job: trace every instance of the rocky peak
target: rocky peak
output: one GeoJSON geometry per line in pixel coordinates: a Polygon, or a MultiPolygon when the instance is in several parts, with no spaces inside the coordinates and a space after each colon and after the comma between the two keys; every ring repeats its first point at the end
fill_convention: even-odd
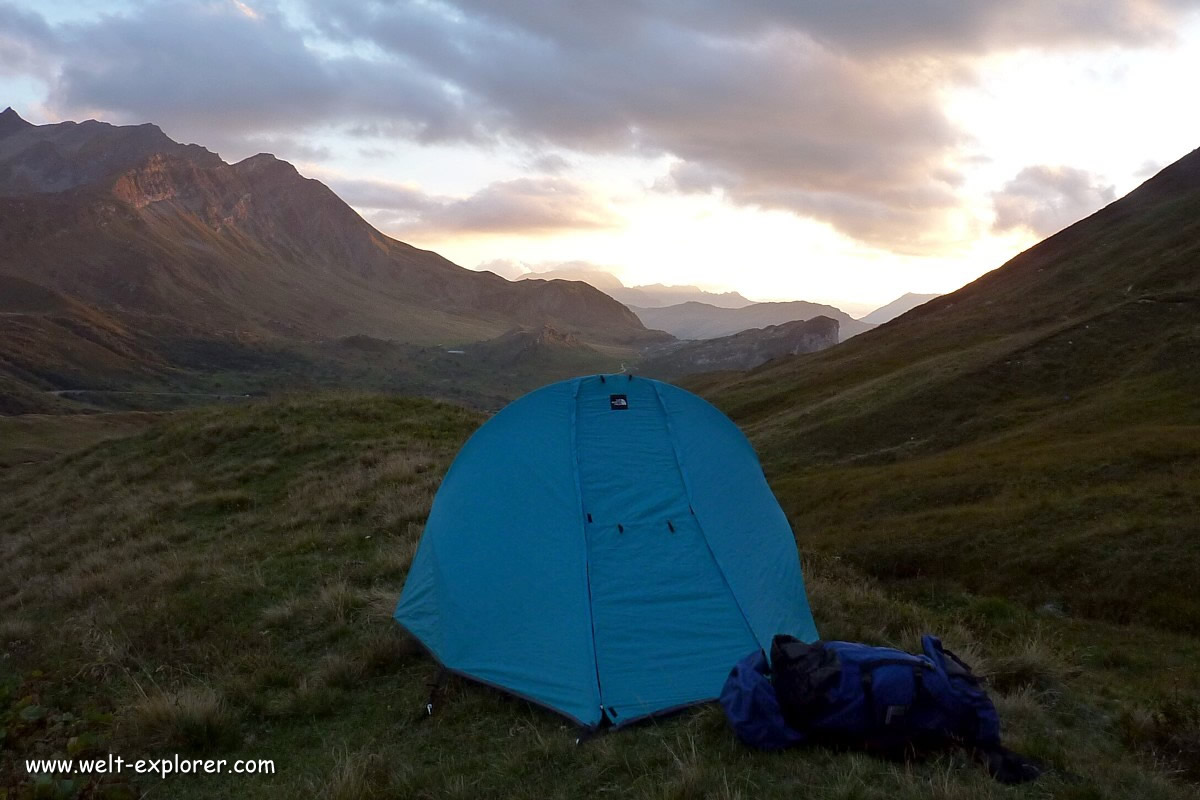
{"type": "Polygon", "coordinates": [[[293,165],[286,161],[281,160],[269,153],[258,153],[233,165],[234,169],[239,173],[245,176],[276,173],[289,176],[299,176],[298,172],[293,165]]]}
{"type": "Polygon", "coordinates": [[[4,137],[16,132],[26,129],[36,127],[25,120],[10,106],[0,113],[0,137],[4,137]]]}

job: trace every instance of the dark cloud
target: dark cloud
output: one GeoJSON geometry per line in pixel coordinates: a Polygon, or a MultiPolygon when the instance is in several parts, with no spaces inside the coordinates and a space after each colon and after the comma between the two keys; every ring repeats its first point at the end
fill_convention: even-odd
{"type": "Polygon", "coordinates": [[[600,1],[563,4],[541,0],[459,0],[446,4],[323,3],[314,18],[327,35],[348,42],[367,42],[450,82],[473,108],[488,109],[496,135],[595,152],[670,154],[680,162],[659,188],[681,191],[721,191],[735,202],[789,210],[824,220],[857,239],[914,252],[939,247],[929,236],[958,204],[955,190],[961,181],[951,162],[966,140],[940,109],[940,89],[971,78],[971,57],[1011,46],[1072,47],[1084,44],[1136,44],[1170,38],[1175,4],[1121,0],[1065,6],[1029,0],[1014,3],[874,2],[845,4],[758,0],[747,3],[691,2],[620,5],[600,1]]]}
{"type": "Polygon", "coordinates": [[[449,198],[430,195],[419,190],[401,185],[367,180],[330,180],[329,185],[352,206],[364,209],[374,224],[390,232],[409,234],[416,232],[535,233],[569,229],[598,229],[618,226],[621,221],[608,205],[578,184],[562,178],[544,177],[494,182],[467,198],[449,198]]]}
{"type": "Polygon", "coordinates": [[[47,75],[53,68],[53,62],[48,56],[55,43],[53,31],[39,15],[25,11],[0,1],[0,76],[13,75],[47,75]]]}
{"type": "Polygon", "coordinates": [[[554,153],[548,153],[536,157],[529,160],[525,166],[531,171],[549,175],[556,175],[568,171],[572,165],[570,161],[561,155],[554,153]]]}
{"type": "Polygon", "coordinates": [[[737,3],[679,1],[666,3],[677,23],[710,33],[732,30],[752,34],[781,27],[801,31],[834,48],[859,55],[874,57],[881,54],[918,53],[926,56],[975,54],[1000,48],[1097,46],[1107,44],[1136,45],[1165,40],[1173,37],[1175,16],[1179,11],[1197,5],[1191,0],[1100,0],[1057,2],[1042,0],[961,0],[949,3],[944,0],[859,0],[839,3],[808,0],[747,0],[737,3]]]}
{"type": "MultiPolygon", "coordinates": [[[[392,139],[513,147],[529,156],[531,168],[551,178],[563,172],[560,152],[674,157],[676,166],[657,188],[668,192],[720,191],[734,202],[786,210],[823,220],[861,241],[914,251],[939,247],[932,235],[958,203],[957,159],[971,144],[941,109],[942,90],[971,80],[977,58],[1005,49],[1134,46],[1170,40],[1181,10],[1197,5],[1191,0],[1094,0],[1090,2],[890,0],[826,3],[809,0],[666,0],[626,3],[609,0],[445,0],[441,1],[327,0],[300,5],[304,18],[252,0],[253,16],[231,1],[203,3],[161,2],[135,6],[133,11],[51,28],[35,15],[0,8],[0,54],[9,70],[35,70],[32,52],[55,54],[50,103],[64,114],[81,109],[121,121],[154,120],[175,136],[229,140],[232,151],[248,138],[298,140],[306,133],[333,127],[359,136],[366,151],[392,139]]],[[[442,225],[510,229],[522,219],[553,219],[556,204],[585,209],[583,199],[540,179],[529,185],[488,186],[474,198],[419,211],[425,220],[441,214],[442,225]]],[[[606,215],[583,215],[580,224],[605,224],[606,215]]]]}
{"type": "Polygon", "coordinates": [[[1115,199],[1115,186],[1103,184],[1098,177],[1084,170],[1068,167],[1032,166],[1024,169],[999,192],[992,194],[995,213],[994,231],[1001,232],[1023,227],[1040,236],[1045,236],[1056,232],[1092,213],[1115,199]]]}
{"type": "Polygon", "coordinates": [[[177,137],[203,140],[239,153],[253,147],[254,139],[295,141],[294,133],[353,122],[361,127],[374,126],[392,136],[421,141],[478,139],[480,119],[467,113],[438,76],[406,68],[402,58],[331,55],[312,47],[301,30],[270,4],[254,2],[253,15],[231,1],[201,3],[171,2],[149,3],[128,14],[115,14],[50,28],[37,16],[25,15],[41,24],[40,52],[58,64],[48,77],[50,106],[65,114],[94,113],[119,122],[153,121],[177,137]]]}

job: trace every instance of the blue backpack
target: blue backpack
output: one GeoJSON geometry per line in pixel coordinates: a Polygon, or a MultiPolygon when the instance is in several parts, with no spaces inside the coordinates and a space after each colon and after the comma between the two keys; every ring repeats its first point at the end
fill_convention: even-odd
{"type": "Polygon", "coordinates": [[[746,744],[764,749],[778,749],[811,740],[899,755],[907,751],[955,744],[985,749],[1000,748],[1000,726],[995,707],[967,665],[943,648],[938,637],[925,635],[922,656],[893,649],[839,641],[808,644],[781,634],[772,643],[770,668],[762,651],[751,654],[734,666],[719,699],[738,737],[746,744]]]}

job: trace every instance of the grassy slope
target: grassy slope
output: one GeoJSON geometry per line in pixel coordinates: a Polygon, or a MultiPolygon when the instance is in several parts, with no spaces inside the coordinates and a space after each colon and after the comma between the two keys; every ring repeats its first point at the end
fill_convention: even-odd
{"type": "Polygon", "coordinates": [[[920,591],[932,586],[1016,597],[1034,607],[1049,603],[1073,613],[1116,622],[1137,621],[1176,630],[1200,631],[1200,420],[1200,179],[1199,150],[1110,207],[1047,240],[958,292],[941,297],[882,327],[822,353],[773,363],[746,376],[712,376],[695,384],[742,424],[761,449],[768,473],[805,546],[845,558],[878,577],[904,580],[920,591]]]}
{"type": "Polygon", "coordinates": [[[60,454],[75,451],[102,441],[124,437],[147,428],[157,419],[157,415],[135,412],[94,414],[24,414],[12,416],[0,416],[0,468],[49,460],[60,454]]]}
{"type": "MultiPolygon", "coordinates": [[[[134,787],[169,797],[639,797],[992,798],[1190,798],[1200,777],[1199,648],[1196,638],[1031,612],[1011,602],[957,592],[899,600],[833,558],[810,554],[805,565],[814,609],[824,635],[913,646],[919,631],[935,630],[991,677],[1011,743],[1073,774],[1005,790],[954,754],[909,767],[816,749],[769,755],[749,752],[734,741],[717,709],[708,707],[573,747],[573,733],[560,718],[487,689],[455,681],[433,720],[417,721],[433,666],[389,620],[434,490],[454,451],[482,418],[474,412],[422,400],[328,397],[169,414],[145,432],[36,464],[0,471],[0,763],[0,783],[19,797],[32,793],[20,761],[27,757],[112,752],[134,757],[184,752],[277,759],[275,777],[148,779],[134,787]]],[[[100,786],[58,785],[62,796],[99,796],[100,786]]],[[[118,783],[107,782],[108,797],[122,797],[118,783]]]]}

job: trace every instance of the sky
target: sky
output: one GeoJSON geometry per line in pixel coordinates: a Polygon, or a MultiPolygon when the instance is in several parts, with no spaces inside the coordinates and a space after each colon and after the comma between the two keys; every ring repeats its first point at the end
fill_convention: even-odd
{"type": "Polygon", "coordinates": [[[1122,195],[1200,144],[1200,105],[1192,98],[1200,64],[1200,0],[860,0],[836,3],[807,0],[232,0],[0,0],[0,101],[36,124],[93,118],[121,124],[155,122],[174,140],[202,144],[230,161],[269,151],[329,185],[382,231],[471,268],[491,269],[508,277],[580,262],[613,272],[628,285],[668,283],[738,291],[755,300],[805,299],[863,313],[905,292],[949,292],[1122,195]]]}

